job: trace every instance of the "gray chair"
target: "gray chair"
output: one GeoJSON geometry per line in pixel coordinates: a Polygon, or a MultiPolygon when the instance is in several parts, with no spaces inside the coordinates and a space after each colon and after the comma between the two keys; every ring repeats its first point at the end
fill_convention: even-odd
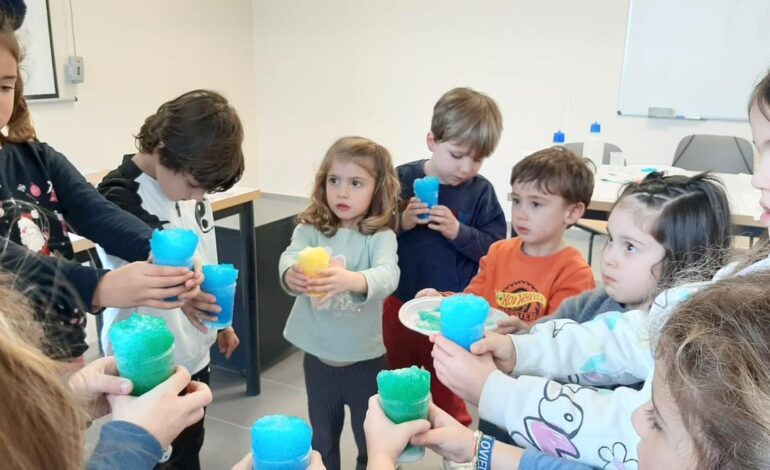
{"type": "Polygon", "coordinates": [[[679,142],[671,165],[693,171],[709,171],[732,174],[742,173],[753,174],[754,154],[752,143],[742,138],[731,136],[707,135],[690,135],[685,137],[679,142]]]}
{"type": "MultiPolygon", "coordinates": [[[[594,238],[598,235],[607,235],[606,228],[606,221],[589,219],[580,219],[575,226],[589,233],[589,242],[587,258],[588,265],[592,265],[592,259],[594,242],[594,238]]],[[[602,159],[602,164],[607,165],[610,161],[610,152],[620,152],[621,150],[618,146],[610,143],[604,143],[604,151],[602,159]]],[[[577,155],[582,156],[583,146],[583,142],[576,142],[574,143],[566,143],[563,146],[577,155]]]]}

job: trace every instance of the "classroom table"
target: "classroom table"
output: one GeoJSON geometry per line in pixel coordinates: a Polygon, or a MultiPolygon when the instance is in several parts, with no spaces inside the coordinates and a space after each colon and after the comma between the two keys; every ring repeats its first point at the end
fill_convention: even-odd
{"type": "MultiPolygon", "coordinates": [[[[239,274],[239,281],[242,287],[241,292],[244,309],[247,319],[248,330],[244,336],[240,331],[241,345],[247,347],[246,362],[247,395],[258,395],[261,389],[260,378],[258,338],[258,320],[257,303],[256,254],[254,224],[254,201],[260,198],[261,193],[259,189],[240,186],[236,186],[227,191],[206,196],[211,203],[213,214],[215,220],[238,215],[240,231],[240,253],[242,264],[239,274]]],[[[77,260],[83,261],[93,261],[95,257],[92,250],[94,246],[93,242],[75,234],[70,235],[77,260]]],[[[92,177],[96,172],[85,175],[92,184],[97,183],[100,179],[92,177]]]]}
{"type": "MultiPolygon", "coordinates": [[[[623,185],[628,182],[641,179],[652,170],[662,171],[666,174],[693,175],[699,173],[676,167],[657,165],[641,165],[617,166],[601,165],[597,170],[594,190],[590,204],[583,218],[598,220],[607,220],[608,214],[616,200],[623,185]]],[[[732,213],[731,221],[736,235],[758,237],[767,232],[767,227],[760,223],[759,218],[761,211],[759,201],[761,196],[760,192],[751,186],[751,174],[736,174],[712,173],[723,182],[732,213]]]]}

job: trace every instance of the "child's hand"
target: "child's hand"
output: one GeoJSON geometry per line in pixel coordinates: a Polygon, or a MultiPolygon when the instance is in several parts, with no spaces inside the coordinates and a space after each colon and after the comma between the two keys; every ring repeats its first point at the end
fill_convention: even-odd
{"type": "Polygon", "coordinates": [[[208,329],[202,321],[217,322],[217,315],[222,309],[216,303],[216,298],[212,295],[199,290],[196,297],[185,301],[181,309],[190,323],[203,334],[207,333],[208,329]]]}
{"type": "Polygon", "coordinates": [[[204,276],[202,272],[202,264],[201,259],[195,258],[193,267],[194,277],[186,282],[185,285],[189,290],[177,297],[183,301],[196,298],[201,291],[200,287],[204,279],[204,276]]]}
{"type": "Polygon", "coordinates": [[[460,223],[448,207],[441,205],[434,205],[430,211],[430,217],[428,227],[439,232],[448,240],[453,240],[458,237],[459,231],[460,223]]]}
{"type": "Polygon", "coordinates": [[[379,395],[375,395],[369,398],[369,404],[364,423],[364,428],[369,461],[369,468],[395,468],[397,458],[407,445],[412,437],[420,433],[424,433],[430,429],[430,422],[422,419],[396,424],[389,420],[381,408],[379,395]]]}
{"type": "Polygon", "coordinates": [[[151,390],[139,397],[108,395],[108,400],[111,406],[114,420],[128,421],[143,428],[159,441],[161,447],[165,449],[181,431],[203,418],[204,414],[203,408],[212,402],[212,393],[208,386],[199,382],[192,381],[189,373],[183,366],[177,366],[175,373],[168,379],[151,390]],[[179,397],[181,391],[187,391],[185,395],[179,397]]]}
{"type": "Polygon", "coordinates": [[[477,355],[471,353],[441,335],[432,335],[429,340],[434,343],[432,355],[437,378],[454,393],[477,407],[485,383],[489,375],[497,369],[491,354],[477,355]]]}
{"type": "MultiPolygon", "coordinates": [[[[316,451],[312,451],[310,459],[310,464],[306,470],[327,470],[323,463],[320,453],[316,451]]],[[[252,453],[248,453],[245,457],[231,468],[231,470],[253,470],[253,458],[252,453]]]]}
{"type": "Polygon", "coordinates": [[[109,413],[110,409],[106,394],[126,395],[131,392],[133,385],[129,379],[119,377],[114,355],[97,359],[70,375],[68,384],[77,400],[84,404],[91,420],[95,420],[109,413]]]}
{"type": "Polygon", "coordinates": [[[501,320],[497,322],[497,326],[494,331],[497,333],[504,335],[506,334],[521,333],[526,333],[530,331],[531,326],[516,316],[512,315],[505,319],[501,320]]]}
{"type": "Polygon", "coordinates": [[[511,374],[516,365],[516,350],[511,337],[493,332],[487,331],[485,338],[471,345],[471,352],[479,355],[491,353],[491,354],[498,369],[507,374],[511,374]]]}
{"type": "Polygon", "coordinates": [[[217,344],[220,352],[229,360],[232,354],[236,350],[239,345],[239,338],[232,327],[229,327],[217,333],[217,344]]]}
{"type": "Polygon", "coordinates": [[[414,298],[429,297],[442,297],[441,293],[435,289],[431,288],[426,288],[417,292],[417,293],[414,298]]]}
{"type": "Polygon", "coordinates": [[[176,297],[190,290],[185,284],[194,279],[194,273],[185,267],[168,267],[153,265],[147,262],[134,262],[109,272],[102,277],[97,285],[92,301],[92,306],[96,309],[104,307],[129,308],[141,306],[163,309],[170,309],[182,307],[183,301],[165,301],[166,298],[176,297]]]}
{"type": "Polygon", "coordinates": [[[475,441],[472,430],[463,425],[442,409],[432,403],[430,405],[428,418],[431,424],[431,429],[425,432],[412,437],[410,444],[418,446],[425,446],[441,456],[455,462],[470,462],[474,457],[475,441]]]}
{"type": "Polygon", "coordinates": [[[308,290],[308,282],[310,278],[304,274],[304,270],[296,263],[284,273],[283,278],[284,282],[291,291],[300,294],[307,294],[308,290]]]}
{"type": "Polygon", "coordinates": [[[318,298],[318,302],[322,303],[337,294],[345,292],[365,293],[368,289],[366,278],[360,272],[349,271],[342,267],[338,266],[332,266],[319,272],[319,277],[308,280],[308,292],[324,294],[318,298]]]}
{"type": "Polygon", "coordinates": [[[401,215],[401,229],[405,231],[413,229],[417,225],[422,224],[426,224],[430,221],[428,218],[422,219],[419,218],[420,215],[426,215],[430,212],[427,205],[415,197],[412,197],[401,215]]]}

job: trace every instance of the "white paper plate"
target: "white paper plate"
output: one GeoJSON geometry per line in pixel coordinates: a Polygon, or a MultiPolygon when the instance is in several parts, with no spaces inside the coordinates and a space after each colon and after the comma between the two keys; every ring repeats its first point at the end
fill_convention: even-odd
{"type": "MultiPolygon", "coordinates": [[[[399,311],[399,320],[403,325],[412,330],[427,336],[440,332],[439,321],[440,315],[438,311],[441,301],[446,297],[423,297],[411,300],[403,304],[399,311]],[[421,318],[421,312],[424,318],[421,318]]],[[[508,317],[508,315],[501,311],[491,307],[485,325],[485,331],[496,328],[497,322],[508,317]]]]}

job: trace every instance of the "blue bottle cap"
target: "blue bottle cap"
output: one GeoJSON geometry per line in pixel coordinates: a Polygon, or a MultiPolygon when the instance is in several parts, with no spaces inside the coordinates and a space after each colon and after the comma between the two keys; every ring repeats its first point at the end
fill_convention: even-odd
{"type": "Polygon", "coordinates": [[[591,124],[590,128],[590,132],[593,133],[600,133],[601,131],[601,127],[600,123],[596,122],[595,122],[591,124]]]}
{"type": "Polygon", "coordinates": [[[559,130],[553,134],[553,138],[552,143],[555,145],[563,145],[565,142],[565,134],[561,131],[559,130]]]}

